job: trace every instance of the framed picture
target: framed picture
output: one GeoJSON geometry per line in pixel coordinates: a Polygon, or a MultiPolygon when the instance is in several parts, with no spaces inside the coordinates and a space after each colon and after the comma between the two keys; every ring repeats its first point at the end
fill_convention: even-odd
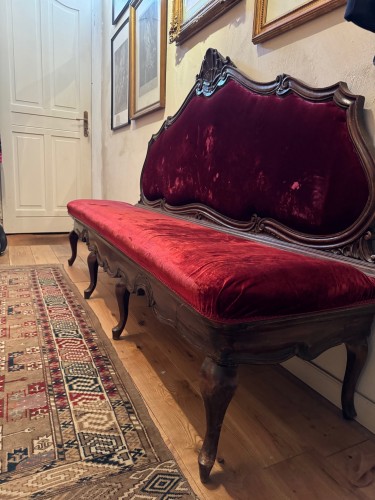
{"type": "Polygon", "coordinates": [[[135,0],[131,3],[130,14],[131,29],[130,34],[131,62],[130,67],[131,76],[130,99],[130,118],[136,118],[157,109],[165,107],[166,53],[166,34],[167,0],[135,0]]]}
{"type": "Polygon", "coordinates": [[[181,44],[196,33],[220,16],[241,0],[173,0],[172,13],[172,19],[169,34],[170,43],[176,42],[177,46],[181,44]]]}
{"type": "Polygon", "coordinates": [[[347,0],[314,0],[310,1],[302,0],[283,0],[282,2],[278,0],[255,0],[255,6],[252,41],[255,44],[268,40],[303,23],[345,4],[347,0]]]}
{"type": "Polygon", "coordinates": [[[111,40],[111,127],[113,131],[130,123],[129,116],[129,20],[126,20],[121,26],[111,40]]]}
{"type": "Polygon", "coordinates": [[[116,24],[125,11],[129,4],[130,0],[112,0],[112,24],[116,24]]]}

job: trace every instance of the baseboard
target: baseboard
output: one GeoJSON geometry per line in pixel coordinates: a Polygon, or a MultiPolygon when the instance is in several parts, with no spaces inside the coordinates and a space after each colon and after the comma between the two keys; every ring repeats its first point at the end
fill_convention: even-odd
{"type": "MultiPolygon", "coordinates": [[[[293,374],[331,402],[337,407],[341,408],[341,382],[328,373],[324,371],[312,363],[306,362],[298,358],[293,358],[282,364],[284,367],[293,374]]],[[[355,398],[355,405],[357,413],[357,421],[362,425],[375,434],[375,403],[368,399],[360,393],[356,393],[355,398]]]]}

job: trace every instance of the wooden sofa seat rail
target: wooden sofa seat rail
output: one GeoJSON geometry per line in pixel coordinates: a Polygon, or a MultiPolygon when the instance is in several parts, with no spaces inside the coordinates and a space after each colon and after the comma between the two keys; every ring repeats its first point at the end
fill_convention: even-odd
{"type": "Polygon", "coordinates": [[[194,86],[175,115],[166,119],[159,131],[150,140],[141,176],[141,196],[138,205],[112,200],[73,200],[68,205],[68,211],[74,220],[74,228],[70,235],[72,254],[68,264],[75,263],[78,238],[86,242],[91,252],[88,258],[90,282],[84,297],[89,298],[96,287],[99,264],[112,276],[118,277],[116,293],[119,309],[119,322],[113,330],[113,339],[119,339],[127,320],[130,294],[142,291],[159,319],[175,327],[177,332],[205,354],[200,386],[206,412],[206,432],[198,460],[202,483],[207,481],[216,456],[221,427],[227,407],[236,389],[238,364],[247,363],[279,363],[295,355],[310,361],[330,347],[345,343],[347,351],[347,365],[342,388],[342,406],[344,418],[355,418],[354,398],[355,388],[367,357],[367,342],[375,312],[374,234],[375,194],[373,149],[363,119],[363,98],[350,93],[343,82],[323,89],[314,89],[285,74],[272,82],[261,84],[248,79],[226,58],[213,49],[208,49],[194,86]]]}

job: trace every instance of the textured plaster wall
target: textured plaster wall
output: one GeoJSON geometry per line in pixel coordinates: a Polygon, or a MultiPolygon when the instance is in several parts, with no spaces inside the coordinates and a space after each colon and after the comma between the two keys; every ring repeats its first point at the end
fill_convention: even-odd
{"type": "MultiPolygon", "coordinates": [[[[341,80],[346,81],[351,91],[365,96],[366,118],[370,131],[374,132],[375,92],[375,67],[372,63],[375,52],[375,35],[343,20],[344,6],[260,45],[254,46],[251,41],[254,0],[243,0],[231,10],[179,47],[167,43],[167,81],[165,110],[157,111],[135,121],[128,127],[115,132],[110,131],[110,40],[116,30],[111,24],[111,11],[106,4],[102,11],[103,20],[102,69],[102,171],[96,174],[102,176],[102,198],[119,199],[133,203],[139,200],[139,179],[149,137],[159,129],[165,117],[175,113],[193,84],[206,50],[210,47],[216,48],[224,56],[228,56],[246,74],[257,81],[271,81],[280,73],[287,73],[299,78],[313,86],[327,86],[341,80]]],[[[339,348],[330,351],[317,360],[317,364],[337,378],[342,378],[345,354],[343,349],[339,348]]],[[[375,353],[371,352],[371,358],[359,388],[368,400],[375,402],[375,387],[372,382],[375,378],[375,353]]],[[[169,0],[169,20],[172,1],[169,0]]]]}

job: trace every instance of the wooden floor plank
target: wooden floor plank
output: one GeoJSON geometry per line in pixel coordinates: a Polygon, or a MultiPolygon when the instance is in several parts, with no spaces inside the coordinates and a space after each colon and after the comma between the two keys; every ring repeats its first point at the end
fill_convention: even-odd
{"type": "Polygon", "coordinates": [[[43,264],[58,264],[59,260],[55,253],[52,249],[50,245],[38,245],[31,246],[31,250],[35,260],[35,263],[40,265],[43,264]]]}
{"type": "Polygon", "coordinates": [[[19,245],[21,246],[9,246],[9,261],[10,265],[32,265],[36,263],[30,246],[19,245]]]}
{"type": "Polygon", "coordinates": [[[68,233],[52,233],[50,234],[46,233],[41,234],[13,234],[7,235],[8,243],[9,246],[42,245],[51,245],[64,244],[68,239],[68,233]]]}
{"type": "Polygon", "coordinates": [[[0,266],[6,266],[10,264],[9,255],[9,250],[6,250],[3,255],[0,256],[0,266]]]}
{"type": "Polygon", "coordinates": [[[71,249],[69,244],[67,240],[66,243],[57,245],[53,245],[53,249],[55,253],[56,256],[60,258],[65,257],[66,259],[70,258],[71,254],[71,249]]]}
{"type": "Polygon", "coordinates": [[[85,263],[80,256],[77,256],[76,260],[73,266],[67,266],[67,260],[66,256],[59,256],[58,259],[59,263],[64,265],[64,269],[70,278],[74,283],[79,283],[83,282],[87,283],[87,287],[89,283],[89,274],[86,261],[85,263]]]}
{"type": "MultiPolygon", "coordinates": [[[[330,467],[325,460],[311,453],[307,452],[296,457],[286,460],[266,469],[264,469],[258,473],[247,476],[242,483],[242,490],[253,492],[249,498],[256,500],[273,499],[328,500],[340,500],[357,498],[361,498],[360,493],[345,485],[338,483],[336,479],[330,473],[330,467]]],[[[235,499],[241,492],[232,491],[235,499]]]]}
{"type": "MultiPolygon", "coordinates": [[[[372,465],[372,470],[369,476],[375,479],[375,441],[370,439],[350,448],[341,451],[327,458],[327,462],[334,468],[336,469],[339,474],[340,479],[343,478],[344,483],[348,488],[352,488],[358,495],[358,498],[362,498],[372,500],[375,498],[375,482],[374,480],[369,484],[360,488],[356,488],[353,484],[357,484],[362,475],[357,473],[367,471],[372,465]]],[[[365,482],[361,484],[366,484],[365,482]]]]}

